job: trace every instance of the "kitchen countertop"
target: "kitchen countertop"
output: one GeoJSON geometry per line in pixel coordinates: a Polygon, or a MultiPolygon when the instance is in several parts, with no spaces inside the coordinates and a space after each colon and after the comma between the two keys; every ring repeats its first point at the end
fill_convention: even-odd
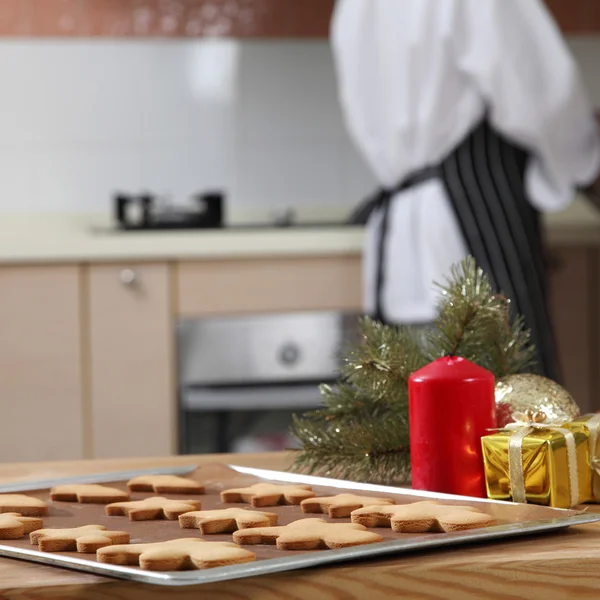
{"type": "Polygon", "coordinates": [[[132,260],[140,261],[161,260],[185,260],[287,256],[358,254],[362,249],[363,227],[336,226],[261,228],[234,228],[176,231],[127,232],[113,230],[106,224],[84,217],[52,217],[46,218],[6,217],[0,225],[0,263],[101,262],[132,260]]]}
{"type": "MultiPolygon", "coordinates": [[[[444,599],[448,600],[504,598],[531,599],[597,598],[600,593],[600,523],[568,528],[565,532],[518,538],[509,541],[460,547],[280,573],[185,588],[160,587],[118,580],[6,558],[0,558],[0,597],[8,599],[36,599],[49,598],[98,600],[107,598],[156,600],[175,597],[179,600],[211,598],[244,600],[268,598],[275,600],[309,598],[325,600],[364,598],[371,600],[394,598],[444,599]]],[[[270,469],[283,470],[289,463],[289,457],[283,453],[183,456],[166,458],[79,461],[56,463],[0,464],[0,482],[176,465],[197,465],[220,462],[270,469]]],[[[588,511],[598,512],[598,505],[589,505],[588,511]]]]}
{"type": "MultiPolygon", "coordinates": [[[[125,233],[111,230],[106,219],[94,216],[26,215],[4,215],[0,221],[0,263],[24,263],[116,261],[185,260],[287,256],[355,255],[362,251],[364,229],[358,226],[305,227],[146,232],[125,233]]],[[[578,199],[564,212],[545,215],[544,220],[547,237],[550,244],[574,245],[600,245],[600,213],[583,200],[578,199]]]]}

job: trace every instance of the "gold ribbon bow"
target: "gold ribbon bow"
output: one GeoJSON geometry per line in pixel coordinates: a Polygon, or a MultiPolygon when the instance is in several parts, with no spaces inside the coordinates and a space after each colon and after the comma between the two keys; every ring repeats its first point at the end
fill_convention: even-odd
{"type": "Polygon", "coordinates": [[[579,484],[577,468],[576,444],[573,432],[560,426],[566,421],[557,421],[546,423],[546,415],[542,411],[534,412],[529,410],[525,412],[516,412],[511,416],[515,422],[507,424],[504,429],[515,432],[509,438],[508,458],[509,464],[509,476],[513,502],[526,503],[526,495],[522,454],[522,444],[525,437],[536,430],[545,430],[556,431],[564,436],[567,450],[571,503],[571,507],[579,503],[579,484]]]}

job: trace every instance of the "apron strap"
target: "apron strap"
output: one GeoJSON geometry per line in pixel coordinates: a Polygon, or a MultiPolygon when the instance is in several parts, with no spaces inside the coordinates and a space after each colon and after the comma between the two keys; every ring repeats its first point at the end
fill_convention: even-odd
{"type": "Polygon", "coordinates": [[[386,321],[383,308],[382,293],[384,287],[387,240],[389,228],[389,216],[391,200],[395,195],[435,178],[440,178],[442,174],[441,166],[435,165],[426,167],[410,174],[397,185],[391,188],[381,188],[378,192],[374,200],[372,209],[380,209],[381,217],[379,228],[379,236],[377,254],[377,266],[375,286],[375,312],[372,318],[385,323],[386,321]]]}

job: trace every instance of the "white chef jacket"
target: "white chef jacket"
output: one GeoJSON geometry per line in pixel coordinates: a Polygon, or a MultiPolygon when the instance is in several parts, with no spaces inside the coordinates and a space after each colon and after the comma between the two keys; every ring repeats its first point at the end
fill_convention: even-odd
{"type": "MultiPolygon", "coordinates": [[[[341,102],[351,136],[382,186],[392,188],[410,173],[440,162],[487,113],[492,127],[532,153],[524,180],[530,202],[541,211],[561,210],[572,200],[576,187],[592,182],[600,168],[600,144],[596,124],[575,64],[560,33],[541,0],[338,0],[333,18],[331,36],[341,102]]],[[[382,304],[387,320],[398,323],[428,322],[435,317],[438,291],[432,282],[445,282],[451,266],[464,258],[468,251],[441,180],[432,180],[394,196],[390,209],[382,304]]],[[[375,214],[368,222],[364,256],[365,311],[374,312],[379,215],[375,214]]]]}

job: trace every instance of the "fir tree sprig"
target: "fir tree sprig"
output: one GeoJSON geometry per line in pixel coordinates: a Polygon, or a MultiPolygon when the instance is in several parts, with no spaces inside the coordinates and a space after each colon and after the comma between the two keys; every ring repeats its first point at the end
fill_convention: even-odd
{"type": "Polygon", "coordinates": [[[303,450],[296,455],[295,470],[308,473],[317,473],[328,477],[387,483],[406,481],[409,474],[409,450],[408,427],[404,415],[380,414],[361,422],[356,421],[347,423],[329,422],[321,417],[304,416],[304,418],[294,417],[294,431],[303,442],[303,450]]]}
{"type": "Polygon", "coordinates": [[[450,278],[441,288],[438,316],[432,328],[420,339],[412,328],[385,326],[366,317],[359,322],[361,337],[359,344],[349,349],[342,363],[339,384],[334,387],[321,386],[323,408],[295,417],[292,431],[302,445],[296,452],[293,470],[332,477],[382,483],[405,483],[410,475],[408,412],[408,380],[411,374],[432,360],[445,355],[462,356],[492,371],[497,378],[528,370],[533,364],[535,353],[522,317],[511,318],[510,303],[507,298],[494,292],[488,280],[470,256],[452,269],[450,278]]]}
{"type": "Polygon", "coordinates": [[[510,301],[504,296],[494,292],[488,279],[472,257],[467,257],[461,264],[453,267],[451,274],[445,285],[439,285],[441,290],[438,317],[435,323],[435,327],[428,336],[428,352],[431,359],[446,355],[462,356],[492,371],[497,379],[512,373],[522,372],[533,366],[535,355],[535,349],[531,344],[529,331],[525,329],[523,319],[517,316],[512,322],[510,301]]]}

